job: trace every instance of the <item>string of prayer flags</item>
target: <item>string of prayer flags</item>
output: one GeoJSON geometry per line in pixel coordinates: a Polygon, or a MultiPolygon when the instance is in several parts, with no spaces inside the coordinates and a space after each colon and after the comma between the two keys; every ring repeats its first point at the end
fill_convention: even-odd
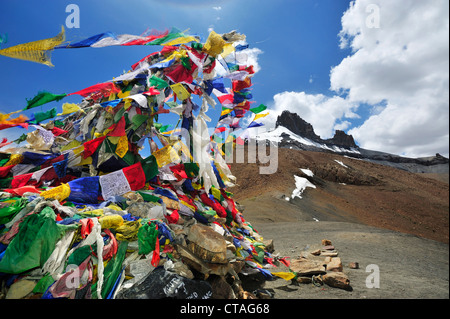
{"type": "Polygon", "coordinates": [[[9,57],[43,64],[49,66],[54,66],[51,62],[51,58],[50,54],[53,49],[65,41],[65,31],[63,25],[61,32],[55,37],[22,44],[0,50],[0,55],[9,57]]]}
{"type": "Polygon", "coordinates": [[[260,106],[254,108],[250,108],[250,111],[256,114],[257,114],[267,109],[267,106],[266,106],[262,104],[258,105],[260,106]]]}
{"type": "Polygon", "coordinates": [[[45,91],[41,91],[35,96],[31,99],[27,100],[27,104],[25,108],[22,110],[27,110],[35,107],[40,106],[53,101],[59,101],[64,98],[67,94],[53,94],[49,92],[45,91]]]}

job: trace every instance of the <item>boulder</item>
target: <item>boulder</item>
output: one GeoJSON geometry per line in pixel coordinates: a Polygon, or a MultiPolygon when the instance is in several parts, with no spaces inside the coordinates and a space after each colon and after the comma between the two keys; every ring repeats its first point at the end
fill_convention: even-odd
{"type": "Polygon", "coordinates": [[[324,283],[331,287],[340,288],[351,292],[352,288],[350,284],[350,281],[347,275],[342,272],[329,272],[322,276],[322,278],[324,283]]]}
{"type": "Polygon", "coordinates": [[[323,239],[321,242],[323,246],[328,246],[332,245],[332,242],[331,241],[327,239],[323,239]]]}
{"type": "Polygon", "coordinates": [[[236,296],[232,288],[227,282],[224,277],[225,276],[211,276],[208,280],[208,281],[211,285],[212,289],[212,298],[215,299],[236,299],[236,296]]]}
{"type": "Polygon", "coordinates": [[[339,257],[332,257],[330,261],[326,264],[326,270],[329,271],[338,272],[342,272],[343,270],[343,268],[341,260],[339,257]]]}
{"type": "Polygon", "coordinates": [[[212,263],[227,263],[227,245],[224,237],[215,231],[210,227],[200,224],[196,224],[191,226],[187,237],[188,243],[188,249],[196,256],[204,261],[212,263]]]}
{"type": "Polygon", "coordinates": [[[326,272],[323,262],[316,261],[314,260],[310,260],[306,258],[297,258],[299,259],[292,260],[290,265],[290,269],[295,272],[300,276],[317,275],[321,274],[325,274],[326,272]]]}
{"type": "Polygon", "coordinates": [[[359,263],[357,262],[350,262],[349,264],[349,268],[354,269],[359,269],[359,263]]]}

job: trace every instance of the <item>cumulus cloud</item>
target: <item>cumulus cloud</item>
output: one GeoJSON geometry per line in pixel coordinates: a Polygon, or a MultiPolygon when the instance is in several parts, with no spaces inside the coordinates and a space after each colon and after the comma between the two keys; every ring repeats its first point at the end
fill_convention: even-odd
{"type": "Polygon", "coordinates": [[[351,54],[330,70],[330,88],[335,94],[331,96],[301,92],[283,92],[275,95],[273,99],[272,114],[265,119],[267,127],[273,126],[278,115],[285,109],[298,113],[302,118],[313,125],[315,132],[323,138],[332,137],[335,129],[348,130],[360,147],[411,157],[429,156],[437,153],[449,157],[449,57],[449,23],[448,12],[449,2],[445,0],[420,1],[412,0],[357,0],[352,2],[342,17],[342,29],[339,35],[341,48],[351,48],[351,54]],[[359,127],[351,127],[351,120],[359,117],[359,114],[368,114],[359,127]]]}
{"type": "Polygon", "coordinates": [[[253,65],[253,68],[256,74],[258,72],[261,70],[261,67],[259,63],[258,62],[258,56],[264,52],[258,48],[254,47],[256,48],[249,48],[242,51],[239,53],[245,54],[247,59],[247,65],[253,65]]]}
{"type": "Polygon", "coordinates": [[[306,121],[313,125],[315,133],[322,138],[329,138],[333,136],[336,129],[343,129],[348,127],[349,123],[345,118],[352,119],[360,117],[354,112],[357,107],[357,103],[352,103],[343,98],[338,96],[328,97],[322,94],[308,94],[304,92],[284,92],[274,95],[274,103],[270,110],[270,114],[263,121],[268,128],[274,127],[277,116],[281,114],[284,109],[296,113],[306,121]]]}
{"type": "Polygon", "coordinates": [[[449,37],[448,0],[427,1],[358,0],[352,3],[342,18],[341,47],[350,47],[353,53],[331,70],[330,77],[331,89],[337,92],[346,93],[348,101],[373,105],[372,115],[359,127],[354,128],[349,131],[362,147],[415,157],[420,156],[433,155],[436,151],[448,157],[449,149],[449,112],[448,73],[449,37]],[[374,14],[378,21],[378,25],[373,23],[374,14]]]}

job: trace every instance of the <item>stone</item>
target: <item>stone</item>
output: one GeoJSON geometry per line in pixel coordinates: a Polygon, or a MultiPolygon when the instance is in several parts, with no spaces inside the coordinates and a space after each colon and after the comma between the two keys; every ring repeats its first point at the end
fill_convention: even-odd
{"type": "Polygon", "coordinates": [[[321,248],[324,250],[335,250],[335,247],[331,245],[328,245],[321,248]]]}
{"type": "Polygon", "coordinates": [[[333,257],[337,257],[338,255],[339,254],[335,251],[322,251],[321,254],[323,256],[333,257]]]}
{"type": "Polygon", "coordinates": [[[263,243],[265,245],[266,249],[267,252],[272,253],[275,251],[274,246],[273,239],[269,239],[271,240],[264,240],[263,243]]]}
{"type": "Polygon", "coordinates": [[[36,281],[23,279],[13,283],[10,287],[6,295],[6,299],[20,299],[25,297],[32,292],[34,288],[36,285],[36,281]]]}
{"type": "Polygon", "coordinates": [[[290,265],[290,269],[295,272],[300,276],[317,275],[326,273],[326,271],[323,263],[318,261],[312,260],[310,260],[306,258],[297,258],[299,259],[292,260],[290,265]]]}
{"type": "Polygon", "coordinates": [[[321,243],[322,243],[323,246],[327,246],[332,245],[332,242],[331,241],[327,239],[323,239],[321,243]]]}
{"type": "Polygon", "coordinates": [[[226,241],[223,236],[216,232],[211,227],[200,224],[196,224],[191,226],[187,237],[188,242],[188,249],[195,255],[201,259],[207,262],[214,263],[227,263],[227,246],[226,241]]]}
{"type": "Polygon", "coordinates": [[[315,250],[310,253],[315,256],[319,256],[321,254],[321,250],[319,249],[315,250]]]}
{"type": "Polygon", "coordinates": [[[236,260],[232,262],[230,262],[231,266],[236,273],[240,273],[245,265],[245,261],[243,260],[236,260]]]}
{"type": "Polygon", "coordinates": [[[208,280],[208,281],[211,285],[212,289],[212,298],[215,299],[236,299],[236,296],[232,288],[227,282],[223,276],[211,276],[208,280]]]}
{"type": "Polygon", "coordinates": [[[180,245],[176,245],[176,250],[180,255],[183,262],[188,265],[189,268],[195,270],[203,275],[203,279],[207,279],[211,273],[212,274],[221,276],[225,276],[232,269],[231,263],[227,262],[228,263],[212,263],[206,262],[194,254],[188,249],[185,247],[180,245]]]}
{"type": "Polygon", "coordinates": [[[243,294],[242,299],[257,299],[256,295],[253,294],[253,293],[246,291],[244,291],[243,294]]]}
{"type": "Polygon", "coordinates": [[[349,264],[349,268],[354,269],[359,269],[359,263],[357,262],[350,262],[349,264]]]}
{"type": "Polygon", "coordinates": [[[312,283],[312,279],[313,278],[304,276],[301,276],[297,277],[297,283],[307,284],[312,283]]]}
{"type": "Polygon", "coordinates": [[[342,272],[329,272],[322,276],[323,282],[329,286],[332,287],[343,289],[348,291],[352,291],[353,290],[350,284],[350,281],[347,275],[342,272]]]}
{"type": "Polygon", "coordinates": [[[330,271],[338,272],[342,272],[343,270],[343,266],[340,258],[338,257],[332,257],[330,261],[326,264],[326,268],[327,272],[330,271]]]}

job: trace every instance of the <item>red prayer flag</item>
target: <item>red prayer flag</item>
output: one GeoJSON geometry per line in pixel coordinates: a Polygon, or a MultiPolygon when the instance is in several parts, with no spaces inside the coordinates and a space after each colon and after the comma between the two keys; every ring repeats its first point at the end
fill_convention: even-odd
{"type": "Polygon", "coordinates": [[[4,191],[18,196],[23,196],[24,193],[29,192],[36,193],[40,193],[40,191],[34,186],[22,186],[22,187],[11,189],[4,189],[4,191]]]}
{"type": "Polygon", "coordinates": [[[142,94],[149,95],[157,95],[161,93],[153,87],[150,87],[148,91],[142,93],[142,94]]]}
{"type": "Polygon", "coordinates": [[[15,165],[11,165],[4,167],[0,167],[0,178],[5,178],[8,174],[10,171],[15,165]]]}
{"type": "Polygon", "coordinates": [[[54,136],[58,136],[66,133],[69,131],[66,131],[57,127],[52,128],[51,130],[54,135],[54,136]]]}
{"type": "Polygon", "coordinates": [[[126,177],[132,191],[136,191],[141,189],[145,187],[145,174],[142,168],[141,162],[137,162],[137,163],[122,169],[123,172],[126,177]]]}
{"type": "Polygon", "coordinates": [[[18,175],[14,176],[13,180],[11,182],[11,188],[18,188],[27,185],[33,174],[34,173],[26,173],[28,174],[18,175]]]}
{"type": "Polygon", "coordinates": [[[104,98],[105,97],[109,97],[112,92],[117,93],[121,92],[121,90],[115,86],[115,84],[111,82],[108,82],[104,83],[100,83],[89,87],[79,91],[73,93],[67,94],[67,96],[74,95],[76,94],[81,96],[86,97],[93,93],[96,93],[101,92],[104,98]]]}
{"type": "Polygon", "coordinates": [[[134,40],[121,44],[121,46],[126,46],[139,45],[143,45],[150,42],[163,37],[167,35],[168,31],[160,35],[152,35],[148,36],[143,39],[138,39],[134,40]]]}
{"type": "Polygon", "coordinates": [[[171,214],[169,215],[170,214],[165,215],[165,217],[167,220],[169,224],[175,224],[177,223],[179,219],[179,215],[178,210],[173,210],[171,214]]]}
{"type": "Polygon", "coordinates": [[[241,81],[232,81],[232,87],[233,91],[237,92],[249,87],[252,85],[250,76],[241,81]]]}
{"type": "Polygon", "coordinates": [[[111,129],[112,127],[112,131],[111,131],[106,135],[109,136],[113,136],[118,137],[126,135],[125,129],[126,125],[125,117],[124,119],[123,115],[120,120],[118,122],[114,124],[110,127],[108,128],[111,129]]]}
{"type": "Polygon", "coordinates": [[[85,159],[93,154],[95,154],[94,153],[104,140],[106,137],[107,136],[103,136],[86,142],[82,145],[84,146],[83,157],[85,159]]]}

